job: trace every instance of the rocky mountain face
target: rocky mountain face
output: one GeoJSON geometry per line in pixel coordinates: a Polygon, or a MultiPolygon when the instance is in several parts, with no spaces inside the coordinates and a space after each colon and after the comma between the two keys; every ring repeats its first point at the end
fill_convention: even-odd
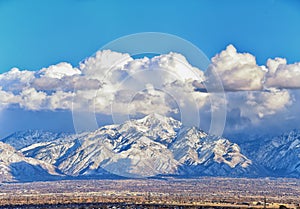
{"type": "Polygon", "coordinates": [[[276,138],[261,142],[260,146],[254,146],[256,142],[242,143],[242,150],[239,145],[221,137],[211,136],[195,127],[184,127],[178,120],[155,114],[151,114],[141,119],[128,121],[119,125],[104,126],[93,132],[71,135],[37,131],[21,132],[16,133],[2,140],[1,146],[7,146],[15,156],[13,161],[8,160],[4,151],[0,152],[1,181],[11,181],[15,180],[26,181],[22,176],[30,175],[27,173],[34,173],[39,176],[45,176],[45,179],[52,179],[48,177],[73,178],[88,178],[125,177],[132,178],[160,176],[177,176],[184,177],[207,176],[251,177],[268,176],[286,176],[300,177],[300,132],[293,132],[276,138]],[[26,162],[32,170],[16,171],[14,162],[26,162]]]}
{"type": "Polygon", "coordinates": [[[208,136],[206,133],[195,128],[184,128],[180,122],[173,119],[153,114],[142,119],[128,121],[120,125],[105,126],[91,133],[84,134],[75,139],[63,140],[56,140],[49,142],[36,143],[20,150],[25,156],[29,156],[46,162],[55,166],[66,175],[74,176],[87,175],[102,175],[104,171],[120,176],[131,177],[145,177],[161,175],[182,175],[186,176],[193,175],[207,175],[230,176],[234,173],[242,174],[247,172],[252,163],[249,159],[240,153],[240,150],[237,144],[232,143],[226,139],[208,136]]]}
{"type": "Polygon", "coordinates": [[[254,159],[257,164],[266,171],[268,176],[281,177],[293,177],[300,178],[300,130],[294,130],[275,137],[266,137],[241,143],[241,147],[249,158],[254,159]]]}
{"type": "Polygon", "coordinates": [[[0,182],[15,182],[19,181],[23,182],[26,181],[49,180],[54,180],[62,177],[56,171],[56,167],[43,161],[28,157],[26,157],[20,152],[16,150],[11,146],[0,141],[0,182]]]}
{"type": "Polygon", "coordinates": [[[20,149],[35,143],[51,141],[61,138],[65,138],[69,135],[62,133],[54,133],[45,131],[33,130],[29,130],[25,131],[22,131],[16,132],[1,140],[3,142],[9,144],[15,148],[18,149],[20,149]]]}

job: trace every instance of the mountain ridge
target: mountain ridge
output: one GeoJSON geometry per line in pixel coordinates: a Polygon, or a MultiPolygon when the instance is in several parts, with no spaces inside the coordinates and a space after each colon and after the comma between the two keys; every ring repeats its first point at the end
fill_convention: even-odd
{"type": "Polygon", "coordinates": [[[280,172],[289,177],[300,177],[300,148],[300,132],[296,134],[298,138],[293,141],[293,137],[288,138],[291,142],[288,148],[281,143],[281,147],[289,152],[291,148],[296,149],[296,155],[293,149],[292,154],[284,155],[293,159],[288,168],[283,166],[282,169],[289,169],[289,172],[283,172],[275,169],[274,152],[278,155],[276,147],[272,146],[276,140],[271,140],[264,143],[256,151],[248,152],[254,144],[246,143],[236,144],[225,138],[217,136],[211,136],[196,127],[184,127],[181,122],[174,119],[156,114],[151,114],[140,119],[130,120],[118,125],[109,125],[101,127],[95,131],[78,134],[61,134],[46,132],[26,132],[14,134],[1,140],[15,147],[22,156],[34,159],[52,166],[66,178],[101,178],[109,176],[132,178],[143,178],[165,176],[191,177],[210,176],[239,177],[249,177],[282,176],[280,172]],[[34,136],[43,136],[33,142],[34,136]],[[20,141],[16,142],[19,136],[20,141]],[[270,151],[269,154],[263,151],[270,151]],[[299,157],[297,154],[299,149],[299,157]]]}
{"type": "Polygon", "coordinates": [[[25,181],[48,180],[55,180],[60,178],[61,176],[53,165],[46,163],[46,162],[29,157],[24,156],[21,152],[19,152],[11,146],[0,141],[0,168],[1,166],[0,173],[0,182],[15,182],[20,181],[27,182],[25,181]]]}

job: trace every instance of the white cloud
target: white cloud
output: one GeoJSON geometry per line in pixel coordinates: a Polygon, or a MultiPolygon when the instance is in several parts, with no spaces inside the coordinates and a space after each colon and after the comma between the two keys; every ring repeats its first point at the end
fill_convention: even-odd
{"type": "Polygon", "coordinates": [[[72,108],[72,102],[74,94],[75,93],[69,92],[58,91],[52,94],[53,95],[48,96],[48,103],[47,101],[48,106],[47,109],[54,110],[60,109],[67,110],[73,109],[72,108]]]}
{"type": "Polygon", "coordinates": [[[258,66],[254,56],[248,53],[238,53],[233,45],[229,45],[226,49],[219,54],[212,58],[212,63],[206,73],[208,78],[213,77],[212,71],[216,73],[220,78],[223,84],[225,90],[229,91],[252,90],[263,90],[263,82],[266,71],[266,68],[263,66],[258,66]]]}
{"type": "Polygon", "coordinates": [[[249,91],[229,92],[227,93],[228,107],[229,116],[231,125],[238,126],[245,128],[249,128],[249,123],[255,125],[266,126],[268,125],[263,122],[271,117],[276,118],[277,122],[282,122],[283,124],[284,119],[282,116],[280,120],[277,119],[277,115],[281,115],[288,112],[289,108],[293,105],[296,105],[292,94],[287,90],[280,90],[272,89],[267,91],[249,91]],[[235,114],[237,112],[240,114],[235,114]]]}
{"type": "Polygon", "coordinates": [[[17,68],[14,68],[9,71],[0,75],[0,83],[3,90],[8,91],[20,91],[25,88],[29,86],[30,86],[30,82],[35,78],[34,73],[36,72],[32,71],[29,71],[25,70],[21,71],[17,68]]]}
{"type": "Polygon", "coordinates": [[[1,86],[0,93],[1,98],[0,101],[1,108],[19,105],[22,108],[30,110],[47,110],[66,109],[70,110],[72,107],[72,101],[74,89],[80,90],[99,89],[101,83],[97,80],[83,76],[80,70],[71,66],[69,63],[61,63],[36,71],[21,70],[14,68],[7,72],[0,75],[0,82],[1,86]]]}
{"type": "Polygon", "coordinates": [[[284,64],[282,65],[286,65],[287,64],[287,60],[283,58],[277,58],[273,59],[268,59],[267,62],[268,74],[269,76],[273,76],[275,73],[279,65],[284,64]]]}
{"type": "Polygon", "coordinates": [[[300,88],[300,62],[292,64],[287,64],[287,63],[286,59],[280,58],[275,58],[274,60],[270,59],[267,62],[267,64],[269,71],[267,74],[265,83],[266,87],[285,88],[291,88],[289,89],[296,88],[300,88]]]}
{"type": "Polygon", "coordinates": [[[180,54],[172,52],[168,54],[155,57],[151,60],[151,65],[156,65],[161,69],[166,69],[168,72],[173,73],[174,77],[176,77],[176,80],[180,80],[184,81],[189,80],[199,80],[204,81],[204,72],[199,69],[190,65],[184,56],[180,54]]]}
{"type": "Polygon", "coordinates": [[[140,114],[145,114],[145,115],[153,113],[164,114],[178,113],[179,110],[176,106],[176,102],[169,95],[164,92],[155,89],[149,84],[144,91],[137,92],[131,91],[126,91],[122,90],[117,92],[114,99],[115,101],[113,107],[113,111],[116,113],[123,113],[131,115],[140,114]]]}
{"type": "Polygon", "coordinates": [[[75,68],[73,68],[71,64],[63,62],[56,65],[53,65],[47,68],[44,68],[37,72],[37,75],[40,77],[45,77],[52,78],[61,79],[66,76],[80,75],[81,73],[81,71],[79,69],[75,68]]]}
{"type": "Polygon", "coordinates": [[[300,63],[288,65],[285,59],[277,58],[273,60],[269,59],[266,66],[258,66],[253,55],[246,53],[238,53],[233,46],[229,45],[224,51],[212,58],[212,63],[206,73],[190,65],[184,56],[176,53],[171,53],[150,58],[134,59],[127,54],[115,52],[108,50],[100,51],[80,64],[79,68],[72,67],[69,63],[60,63],[36,72],[14,68],[9,72],[0,74],[0,108],[19,107],[29,110],[70,110],[75,109],[79,111],[94,111],[98,113],[111,114],[112,106],[114,112],[120,114],[148,114],[154,112],[165,114],[175,114],[182,108],[194,115],[194,108],[208,113],[213,109],[218,109],[224,100],[211,104],[211,92],[206,92],[205,85],[214,80],[213,71],[219,75],[226,91],[228,108],[231,120],[241,124],[232,124],[236,127],[247,127],[250,120],[251,124],[258,124],[268,117],[272,117],[287,111],[290,107],[294,107],[298,100],[293,91],[283,88],[299,88],[300,70],[300,63]]]}
{"type": "Polygon", "coordinates": [[[33,88],[26,88],[21,92],[20,96],[22,99],[20,103],[20,106],[23,108],[31,110],[40,110],[45,108],[46,104],[47,95],[45,92],[37,91],[33,88]]]}
{"type": "Polygon", "coordinates": [[[85,60],[84,62],[80,63],[80,68],[84,75],[89,78],[95,78],[99,80],[100,81],[105,80],[103,81],[108,81],[107,76],[111,76],[111,73],[115,71],[117,69],[122,69],[125,64],[133,60],[130,56],[129,54],[126,54],[115,52],[108,50],[102,50],[104,51],[100,51],[96,52],[95,56],[90,57],[85,60]]]}
{"type": "MultiPolygon", "coordinates": [[[[101,82],[101,88],[95,92],[95,110],[98,112],[107,113],[111,111],[111,103],[116,107],[114,109],[117,113],[130,114],[134,112],[144,114],[148,114],[155,110],[164,113],[176,112],[173,107],[166,103],[166,96],[159,93],[168,91],[167,94],[176,94],[168,89],[172,83],[180,81],[180,85],[176,91],[177,99],[181,96],[183,101],[187,101],[201,93],[197,92],[193,96],[194,86],[185,84],[196,80],[200,82],[204,80],[203,72],[196,68],[191,66],[187,61],[184,56],[176,53],[171,53],[155,57],[151,59],[147,58],[133,60],[129,55],[106,50],[101,52],[97,52],[95,57],[89,58],[81,64],[82,71],[86,77],[98,78],[101,82]],[[149,86],[153,85],[153,90],[150,92],[149,86]],[[186,92],[190,93],[188,97],[186,92]],[[137,99],[136,95],[141,98],[137,99]]],[[[205,103],[207,97],[198,97],[198,103],[205,103]],[[199,101],[201,98],[205,101],[199,101]]]]}
{"type": "Polygon", "coordinates": [[[20,96],[17,96],[10,92],[3,91],[1,85],[0,88],[0,109],[2,109],[11,106],[9,105],[14,105],[19,103],[21,100],[20,96]]]}
{"type": "Polygon", "coordinates": [[[31,85],[34,88],[39,91],[74,91],[74,89],[81,90],[95,89],[99,89],[100,85],[101,86],[100,82],[96,79],[89,79],[84,76],[80,75],[78,76],[74,75],[76,76],[65,76],[60,79],[56,78],[46,77],[36,78],[32,80],[31,85]]]}
{"type": "Polygon", "coordinates": [[[288,106],[292,104],[292,98],[290,94],[287,90],[283,90],[279,91],[274,89],[270,91],[256,92],[250,92],[247,97],[247,101],[246,103],[250,108],[251,106],[251,110],[255,115],[256,113],[259,118],[262,118],[268,115],[272,115],[277,113],[277,112],[285,110],[288,106]]]}

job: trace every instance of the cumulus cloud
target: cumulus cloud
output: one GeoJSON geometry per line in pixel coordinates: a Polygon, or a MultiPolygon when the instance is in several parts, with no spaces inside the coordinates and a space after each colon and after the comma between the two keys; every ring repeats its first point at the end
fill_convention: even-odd
{"type": "Polygon", "coordinates": [[[85,90],[94,89],[98,89],[101,85],[100,81],[96,79],[89,79],[83,76],[64,76],[64,77],[60,79],[48,77],[43,77],[34,79],[31,83],[31,86],[37,90],[42,91],[72,91],[75,89],[80,90],[78,89],[85,90]]]}
{"type": "Polygon", "coordinates": [[[134,59],[128,54],[114,52],[109,50],[99,51],[93,56],[86,59],[77,68],[67,63],[61,63],[36,71],[21,70],[14,68],[10,71],[0,75],[0,108],[18,107],[28,110],[36,111],[41,110],[65,110],[86,111],[104,114],[111,114],[112,110],[118,114],[149,114],[153,112],[170,115],[177,114],[183,110],[192,117],[195,109],[199,110],[208,114],[212,111],[219,108],[226,102],[229,116],[230,126],[239,129],[247,127],[251,124],[258,124],[267,118],[275,116],[282,113],[295,106],[298,100],[293,91],[286,89],[299,88],[300,70],[300,63],[288,64],[286,60],[281,58],[269,59],[265,67],[257,65],[255,57],[248,53],[240,53],[230,44],[226,49],[212,58],[211,63],[206,73],[190,65],[184,56],[173,52],[151,58],[134,59]],[[216,74],[222,83],[226,94],[226,101],[221,98],[211,103],[212,94],[219,94],[206,87],[215,83],[216,74]]]}
{"type": "Polygon", "coordinates": [[[173,113],[178,113],[178,108],[176,105],[176,103],[171,96],[162,91],[154,89],[152,85],[148,84],[145,90],[138,92],[121,90],[116,93],[115,97],[115,101],[113,107],[115,112],[120,112],[117,110],[123,109],[122,113],[125,113],[129,115],[134,115],[139,113],[146,114],[156,113],[166,115],[173,113]]]}
{"type": "Polygon", "coordinates": [[[70,76],[82,74],[81,73],[80,69],[74,68],[68,63],[63,62],[56,65],[53,65],[47,68],[44,68],[37,72],[36,75],[38,75],[40,77],[44,77],[61,79],[66,76],[70,76]]]}
{"type": "Polygon", "coordinates": [[[148,114],[155,111],[164,114],[178,112],[178,110],[168,103],[168,94],[181,99],[185,104],[194,97],[198,97],[199,106],[203,106],[206,100],[206,96],[200,98],[205,101],[200,101],[199,92],[194,92],[194,88],[190,84],[196,80],[200,82],[204,80],[203,72],[189,64],[185,57],[176,53],[171,53],[155,57],[151,59],[146,57],[141,59],[133,59],[127,54],[122,54],[106,50],[97,53],[94,57],[88,59],[81,64],[82,73],[87,77],[92,77],[98,79],[101,83],[101,87],[94,95],[89,91],[89,99],[94,96],[94,108],[97,112],[106,113],[110,113],[113,104],[113,111],[119,114],[131,114],[135,112],[138,114],[148,114]],[[176,92],[172,91],[171,87],[176,81],[178,86],[176,92]],[[189,96],[186,95],[189,91],[189,96]]]}
{"type": "MultiPolygon", "coordinates": [[[[287,90],[298,88],[300,84],[299,81],[299,63],[292,64],[288,65],[286,59],[278,58],[268,60],[266,66],[258,66],[253,55],[246,53],[238,53],[236,49],[230,44],[226,49],[212,58],[212,63],[205,74],[208,79],[204,82],[209,82],[213,76],[218,75],[222,82],[226,93],[227,101],[227,120],[228,124],[232,129],[241,130],[249,127],[250,124],[263,127],[270,123],[271,118],[276,121],[284,121],[291,116],[290,109],[294,109],[292,114],[299,114],[300,110],[293,108],[299,104],[299,100],[295,99],[295,91],[287,90]]],[[[196,83],[195,81],[193,85],[197,91],[203,91],[203,83],[196,83]]]]}
{"type": "Polygon", "coordinates": [[[20,96],[22,99],[19,106],[24,107],[27,109],[33,110],[37,110],[44,109],[46,105],[47,94],[46,93],[41,91],[37,91],[33,88],[26,88],[21,92],[20,96]]]}
{"type": "Polygon", "coordinates": [[[2,87],[0,87],[0,110],[4,108],[6,108],[12,105],[14,105],[18,104],[21,100],[20,96],[17,96],[10,92],[9,92],[2,90],[2,87]]]}
{"type": "Polygon", "coordinates": [[[226,49],[219,54],[212,58],[212,62],[206,73],[207,77],[209,78],[213,76],[214,71],[220,78],[226,91],[255,90],[263,90],[263,82],[265,74],[267,70],[264,66],[258,66],[254,56],[248,53],[238,53],[236,49],[233,45],[229,45],[226,49]]]}
{"type": "MultiPolygon", "coordinates": [[[[230,131],[242,131],[240,130],[249,131],[251,128],[256,127],[262,129],[270,130],[271,124],[277,126],[281,124],[282,128],[292,128],[293,126],[286,127],[285,124],[288,119],[291,115],[299,114],[300,111],[295,109],[295,108],[299,103],[294,98],[294,92],[290,92],[289,90],[284,90],[270,89],[272,90],[256,91],[250,91],[228,92],[227,97],[228,105],[227,103],[228,116],[227,118],[228,126],[233,129],[227,129],[230,131]],[[290,112],[291,108],[294,108],[293,112],[290,112]]],[[[298,124],[294,124],[294,129],[295,127],[298,124]]]]}
{"type": "Polygon", "coordinates": [[[71,108],[72,106],[72,101],[75,93],[71,92],[58,91],[52,94],[53,95],[48,96],[48,100],[47,102],[48,106],[47,109],[54,110],[59,110],[57,109],[67,110],[71,108]]]}
{"type": "Polygon", "coordinates": [[[171,53],[152,58],[134,59],[127,54],[105,50],[98,52],[93,56],[80,63],[80,67],[76,68],[67,63],[61,63],[36,71],[21,70],[14,68],[10,71],[0,75],[1,91],[2,98],[1,103],[4,108],[10,105],[17,105],[22,108],[30,110],[71,110],[75,108],[83,111],[88,110],[92,110],[101,113],[110,114],[112,104],[116,105],[115,111],[119,113],[131,113],[135,112],[143,114],[148,114],[154,111],[160,110],[161,114],[179,112],[170,102],[170,94],[176,94],[176,97],[181,99],[181,106],[195,98],[194,102],[198,102],[199,106],[203,106],[207,98],[200,92],[195,92],[192,83],[196,81],[199,83],[205,79],[202,71],[190,65],[184,56],[176,53],[171,53]]]}
{"type": "Polygon", "coordinates": [[[265,83],[266,87],[285,88],[289,88],[291,89],[296,88],[300,88],[300,62],[292,64],[287,64],[287,60],[282,58],[275,58],[274,60],[270,59],[267,61],[267,65],[269,70],[266,76],[266,81],[265,83]]]}
{"type": "Polygon", "coordinates": [[[10,92],[20,92],[21,90],[30,86],[30,82],[35,78],[34,73],[35,75],[34,71],[29,71],[25,70],[21,71],[17,68],[14,68],[9,71],[0,75],[0,82],[2,89],[2,90],[10,92]]]}
{"type": "Polygon", "coordinates": [[[292,104],[292,99],[290,93],[286,90],[278,91],[280,90],[274,90],[274,89],[270,91],[256,92],[250,92],[247,97],[247,101],[246,104],[250,107],[251,107],[252,112],[258,116],[259,118],[263,118],[267,115],[272,115],[278,112],[278,111],[282,111],[290,105],[292,104]]]}
{"type": "Polygon", "coordinates": [[[0,82],[1,86],[0,93],[0,107],[5,108],[18,106],[24,109],[37,111],[38,110],[57,110],[62,109],[71,110],[72,106],[72,101],[74,89],[81,90],[99,89],[100,83],[97,79],[89,78],[83,75],[81,71],[67,63],[61,63],[36,71],[21,70],[14,68],[7,72],[0,75],[0,82]]]}
{"type": "Polygon", "coordinates": [[[86,77],[91,78],[95,78],[101,81],[106,81],[113,82],[113,80],[109,80],[108,81],[107,76],[112,76],[111,74],[117,70],[122,70],[125,64],[133,60],[130,56],[129,54],[123,53],[114,52],[109,50],[105,50],[101,51],[97,51],[95,55],[91,57],[88,58],[81,63],[80,64],[80,68],[82,72],[86,77]]]}

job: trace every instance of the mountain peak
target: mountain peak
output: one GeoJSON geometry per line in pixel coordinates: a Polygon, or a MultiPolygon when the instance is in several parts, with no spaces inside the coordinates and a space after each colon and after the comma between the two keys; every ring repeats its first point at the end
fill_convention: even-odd
{"type": "Polygon", "coordinates": [[[93,132],[86,133],[81,136],[77,135],[60,137],[54,137],[46,140],[35,137],[22,135],[5,140],[19,147],[19,145],[15,143],[21,141],[24,148],[16,150],[23,158],[37,159],[36,164],[43,162],[50,164],[61,173],[64,175],[72,177],[86,176],[98,178],[107,175],[113,175],[129,177],[145,177],[161,175],[173,175],[190,176],[213,175],[230,176],[232,172],[242,174],[248,173],[251,166],[248,159],[241,153],[237,145],[226,140],[214,137],[210,137],[204,132],[195,127],[193,128],[184,127],[181,122],[170,117],[154,113],[137,120],[133,119],[119,125],[112,125],[101,128],[93,132]]]}
{"type": "Polygon", "coordinates": [[[168,125],[173,127],[174,128],[179,128],[183,125],[182,124],[180,121],[176,120],[171,117],[169,117],[155,113],[151,113],[143,118],[136,120],[135,121],[140,124],[146,125],[147,126],[151,126],[164,125],[168,125]]]}
{"type": "Polygon", "coordinates": [[[148,115],[143,118],[150,118],[155,119],[164,120],[168,118],[167,116],[156,113],[152,113],[148,115]]]}
{"type": "Polygon", "coordinates": [[[156,113],[152,113],[148,115],[147,115],[144,117],[138,120],[156,120],[165,121],[171,118],[169,117],[167,117],[167,116],[156,113]]]}

